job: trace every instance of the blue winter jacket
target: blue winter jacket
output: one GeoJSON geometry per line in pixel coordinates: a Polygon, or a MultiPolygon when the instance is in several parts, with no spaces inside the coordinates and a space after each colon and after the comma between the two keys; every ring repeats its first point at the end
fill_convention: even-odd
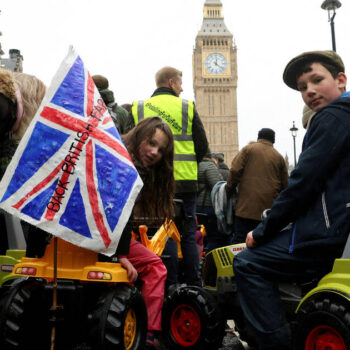
{"type": "Polygon", "coordinates": [[[286,189],[282,191],[276,199],[267,218],[253,231],[253,238],[260,244],[270,239],[277,234],[288,224],[292,223],[290,243],[290,252],[304,247],[329,246],[338,246],[345,243],[350,231],[350,94],[346,93],[332,103],[321,109],[313,118],[304,139],[303,148],[298,164],[291,174],[286,189]]]}

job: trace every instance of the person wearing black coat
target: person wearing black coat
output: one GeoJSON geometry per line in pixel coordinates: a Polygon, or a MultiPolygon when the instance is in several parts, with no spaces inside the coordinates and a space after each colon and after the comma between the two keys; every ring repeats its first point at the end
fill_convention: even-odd
{"type": "Polygon", "coordinates": [[[224,154],[222,153],[213,152],[211,155],[213,160],[214,160],[224,181],[227,181],[229,173],[229,168],[225,162],[224,161],[224,154]]]}

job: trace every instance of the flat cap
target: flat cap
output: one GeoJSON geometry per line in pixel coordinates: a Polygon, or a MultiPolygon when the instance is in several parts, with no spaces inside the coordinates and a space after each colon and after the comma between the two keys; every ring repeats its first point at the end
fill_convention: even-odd
{"type": "Polygon", "coordinates": [[[93,75],[92,78],[95,84],[98,89],[99,90],[103,90],[108,88],[109,87],[109,83],[107,78],[101,75],[93,75]]]}
{"type": "Polygon", "coordinates": [[[212,152],[211,156],[213,157],[211,158],[216,158],[221,161],[224,161],[224,154],[222,153],[216,152],[212,152]]]}
{"type": "Polygon", "coordinates": [[[345,67],[343,62],[339,55],[335,52],[331,50],[324,51],[312,51],[303,53],[297,56],[290,61],[287,65],[284,71],[283,75],[283,79],[286,85],[293,89],[298,90],[297,87],[296,77],[300,74],[300,70],[303,65],[308,62],[312,63],[315,62],[321,62],[329,64],[337,68],[341,72],[345,72],[345,67]]]}

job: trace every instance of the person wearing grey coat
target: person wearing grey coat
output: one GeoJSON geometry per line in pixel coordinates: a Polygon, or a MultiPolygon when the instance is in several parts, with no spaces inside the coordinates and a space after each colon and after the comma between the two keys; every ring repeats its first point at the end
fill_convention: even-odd
{"type": "Polygon", "coordinates": [[[219,171],[214,161],[211,156],[209,151],[198,166],[198,187],[199,189],[197,197],[197,208],[196,210],[197,214],[205,214],[207,218],[206,223],[206,227],[207,235],[205,241],[205,249],[209,251],[216,248],[230,244],[230,237],[218,231],[217,220],[211,199],[211,193],[212,189],[216,183],[223,180],[222,176],[219,171]]]}

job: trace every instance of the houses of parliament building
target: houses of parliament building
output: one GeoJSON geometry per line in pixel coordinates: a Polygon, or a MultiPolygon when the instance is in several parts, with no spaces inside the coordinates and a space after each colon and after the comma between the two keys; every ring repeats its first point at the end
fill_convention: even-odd
{"type": "Polygon", "coordinates": [[[226,163],[230,164],[233,158],[238,151],[237,99],[237,51],[233,36],[225,25],[224,21],[222,4],[220,0],[205,0],[203,14],[203,23],[196,37],[193,55],[193,83],[196,107],[200,117],[205,127],[211,151],[223,153],[226,163]]]}

